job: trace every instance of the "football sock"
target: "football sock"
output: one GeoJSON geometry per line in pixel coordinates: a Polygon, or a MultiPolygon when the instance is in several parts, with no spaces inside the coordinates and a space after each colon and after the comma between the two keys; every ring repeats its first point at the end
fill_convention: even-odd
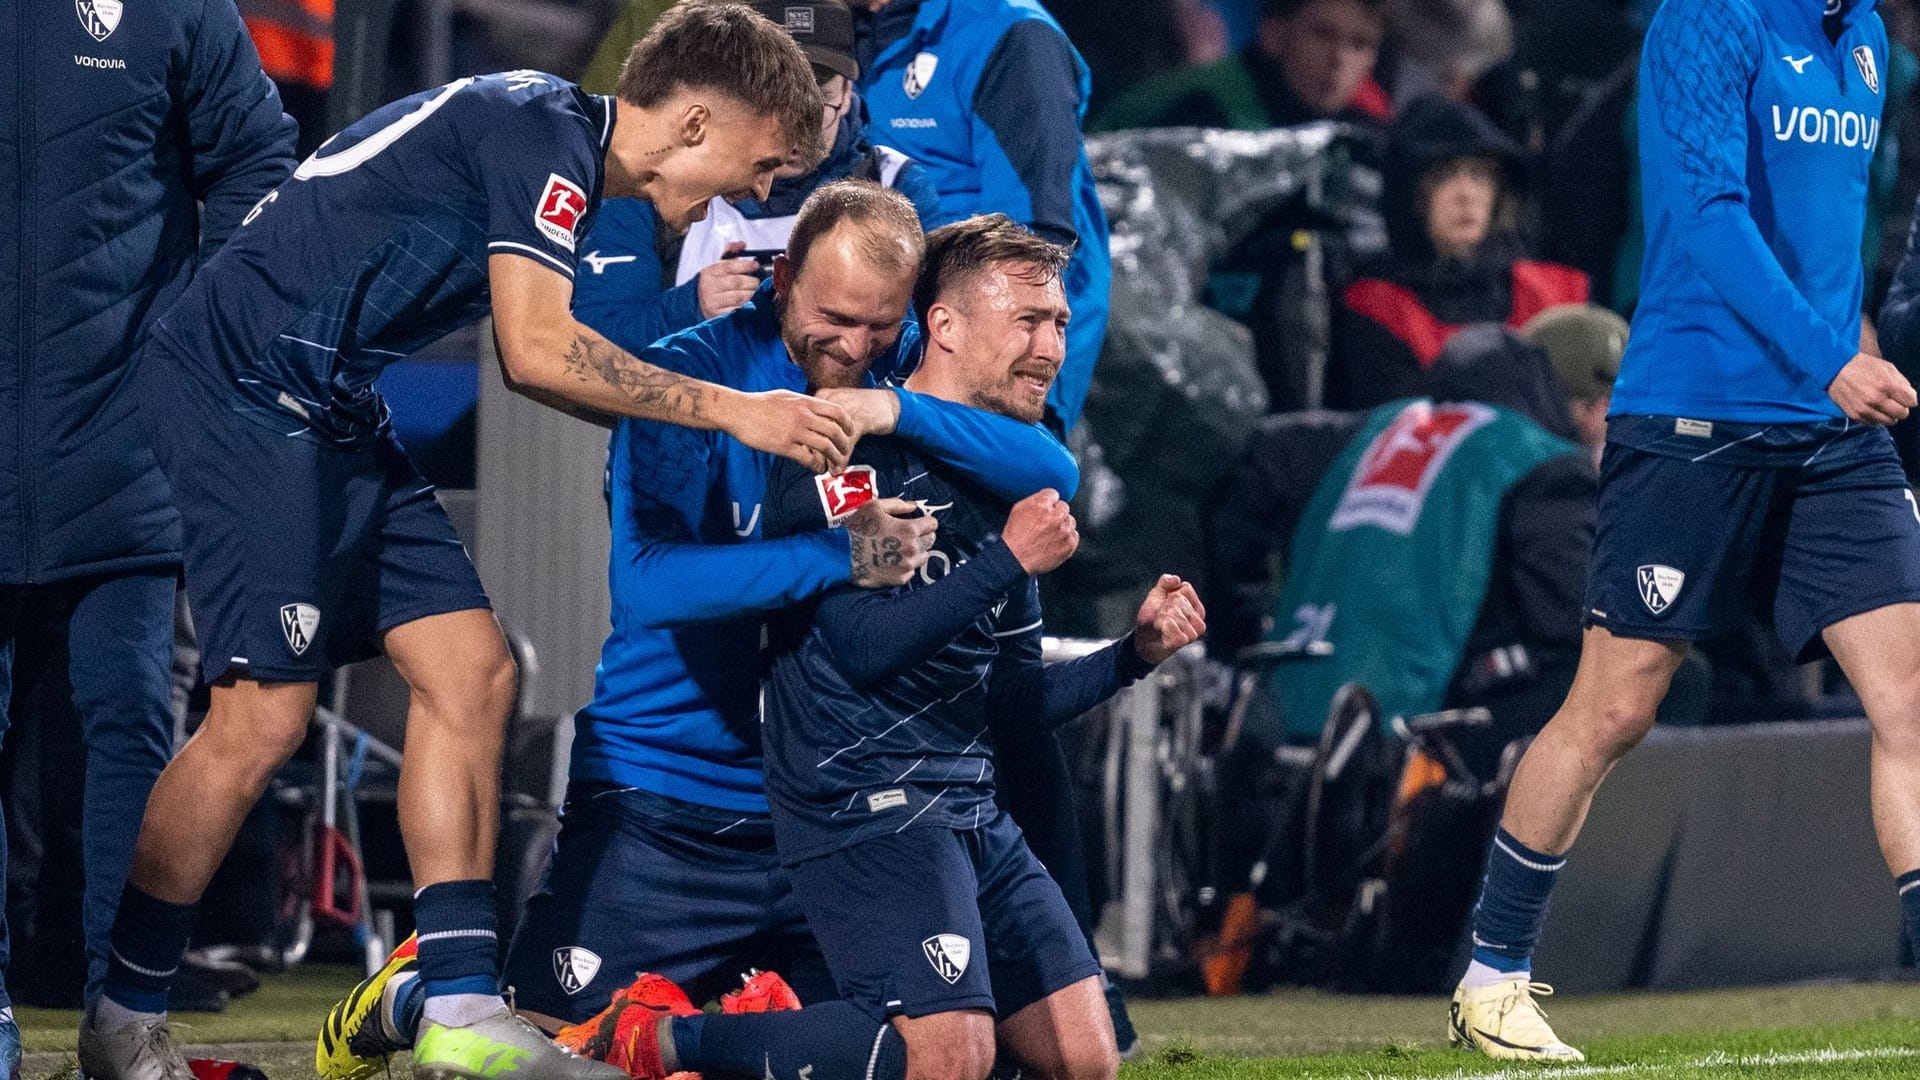
{"type": "Polygon", "coordinates": [[[395,977],[398,988],[393,994],[391,1012],[385,1019],[389,1031],[400,1042],[410,1044],[416,1039],[425,999],[425,984],[416,973],[408,972],[395,977]]]}
{"type": "Polygon", "coordinates": [[[1908,944],[1916,956],[1920,956],[1920,868],[1900,875],[1895,882],[1902,908],[1908,944]]]}
{"type": "Polygon", "coordinates": [[[130,882],[124,889],[116,915],[111,938],[112,946],[102,993],[128,1012],[147,1014],[165,1013],[169,986],[187,948],[196,917],[196,905],[169,903],[145,893],[130,882]]]}
{"type": "Polygon", "coordinates": [[[1537,943],[1555,881],[1567,859],[1531,850],[1502,828],[1497,831],[1489,851],[1481,893],[1472,915],[1473,946],[1472,957],[1477,969],[1470,969],[1469,986],[1486,984],[1530,971],[1531,955],[1537,943]]]}
{"type": "Polygon", "coordinates": [[[712,1075],[764,1076],[781,1080],[797,1080],[801,1077],[865,1077],[869,1080],[903,1080],[906,1073],[906,1052],[903,1040],[890,1024],[877,1021],[847,1002],[825,1002],[798,1010],[736,1015],[708,1014],[672,1018],[661,1048],[670,1068],[712,1075]]]}
{"type": "Polygon", "coordinates": [[[498,992],[497,939],[493,884],[483,879],[435,883],[415,893],[415,915],[418,934],[418,970],[425,998],[423,1008],[425,1019],[447,1026],[463,1026],[504,1008],[498,992]]]}

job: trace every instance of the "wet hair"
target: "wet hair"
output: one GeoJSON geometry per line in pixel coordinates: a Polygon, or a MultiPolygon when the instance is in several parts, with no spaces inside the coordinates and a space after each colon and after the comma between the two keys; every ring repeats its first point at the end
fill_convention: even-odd
{"type": "Polygon", "coordinates": [[[1015,275],[1039,285],[1060,278],[1072,254],[1072,247],[1052,242],[999,212],[973,217],[935,229],[926,239],[926,254],[914,294],[914,307],[924,326],[929,309],[942,297],[988,268],[1010,264],[1024,269],[1015,275]]]}
{"type": "Polygon", "coordinates": [[[862,253],[884,269],[910,275],[919,273],[926,242],[920,219],[911,201],[897,191],[868,180],[845,179],[820,186],[805,200],[799,211],[786,247],[786,258],[797,276],[816,241],[845,222],[858,226],[862,253]]]}
{"type": "Polygon", "coordinates": [[[819,161],[826,152],[819,124],[824,105],[810,62],[791,34],[743,4],[705,0],[686,0],[667,9],[629,52],[615,88],[621,101],[643,108],[659,105],[681,89],[714,90],[738,101],[754,112],[777,118],[787,138],[807,160],[819,161]]]}

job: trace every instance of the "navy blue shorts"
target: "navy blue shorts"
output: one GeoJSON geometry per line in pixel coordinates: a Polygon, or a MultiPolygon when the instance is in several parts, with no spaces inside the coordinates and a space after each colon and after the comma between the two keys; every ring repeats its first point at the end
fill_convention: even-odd
{"type": "Polygon", "coordinates": [[[1920,513],[1886,430],[1839,422],[1815,425],[1710,425],[1667,417],[1615,417],[1603,455],[1594,553],[1589,575],[1586,622],[1625,637],[1688,642],[1731,631],[1748,610],[1770,617],[1784,646],[1802,662],[1828,655],[1820,632],[1838,621],[1894,603],[1920,600],[1920,513]]]}
{"type": "Polygon", "coordinates": [[[771,822],[765,815],[746,816],[595,781],[571,786],[553,859],[541,888],[530,901],[508,949],[504,979],[522,1008],[575,1023],[591,1017],[642,970],[662,974],[682,986],[697,1004],[740,986],[740,975],[754,968],[779,972],[806,1004],[834,998],[833,985],[774,850],[771,822]]]}
{"type": "Polygon", "coordinates": [[[161,350],[150,350],[141,363],[142,413],[183,521],[186,588],[200,649],[202,676],[211,683],[229,672],[264,681],[317,681],[332,668],[373,657],[385,631],[425,616],[490,606],[470,559],[433,491],[389,432],[371,447],[346,448],[304,437],[287,436],[239,415],[199,377],[161,350]]]}
{"type": "Polygon", "coordinates": [[[916,1017],[963,1009],[992,1009],[1002,1020],[1051,994],[1102,972],[1060,891],[1007,813],[1001,812],[977,829],[915,828],[867,840],[791,866],[793,881],[841,996],[879,1021],[893,1015],[916,1017]]]}

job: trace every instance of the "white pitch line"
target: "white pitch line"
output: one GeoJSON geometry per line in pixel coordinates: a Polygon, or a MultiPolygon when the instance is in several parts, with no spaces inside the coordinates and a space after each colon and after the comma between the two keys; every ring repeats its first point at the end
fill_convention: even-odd
{"type": "Polygon", "coordinates": [[[1576,1065],[1558,1066],[1543,1064],[1520,1069],[1480,1073],[1462,1069],[1447,1073],[1423,1074],[1404,1078],[1388,1073],[1361,1073],[1362,1080],[1527,1080],[1531,1078],[1573,1078],[1624,1075],[1679,1075],[1695,1070],[1730,1067],[1767,1067],[1915,1058],[1920,1056],[1920,1049],[1896,1047],[1843,1050],[1833,1048],[1795,1052],[1773,1052],[1757,1055],[1735,1055],[1719,1052],[1688,1062],[1604,1065],[1576,1065]]]}

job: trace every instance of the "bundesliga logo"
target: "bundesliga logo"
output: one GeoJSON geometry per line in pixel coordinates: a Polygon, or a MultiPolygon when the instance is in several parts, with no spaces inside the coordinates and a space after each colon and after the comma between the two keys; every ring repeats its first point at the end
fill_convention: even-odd
{"type": "Polygon", "coordinates": [[[858,508],[877,496],[877,483],[875,470],[869,465],[854,465],[837,476],[823,474],[816,477],[816,489],[830,526],[838,526],[858,508]]]}
{"type": "Polygon", "coordinates": [[[577,185],[555,174],[550,174],[536,213],[535,223],[540,232],[551,240],[562,245],[570,252],[575,248],[577,226],[587,210],[587,199],[583,190],[577,185]]]}

